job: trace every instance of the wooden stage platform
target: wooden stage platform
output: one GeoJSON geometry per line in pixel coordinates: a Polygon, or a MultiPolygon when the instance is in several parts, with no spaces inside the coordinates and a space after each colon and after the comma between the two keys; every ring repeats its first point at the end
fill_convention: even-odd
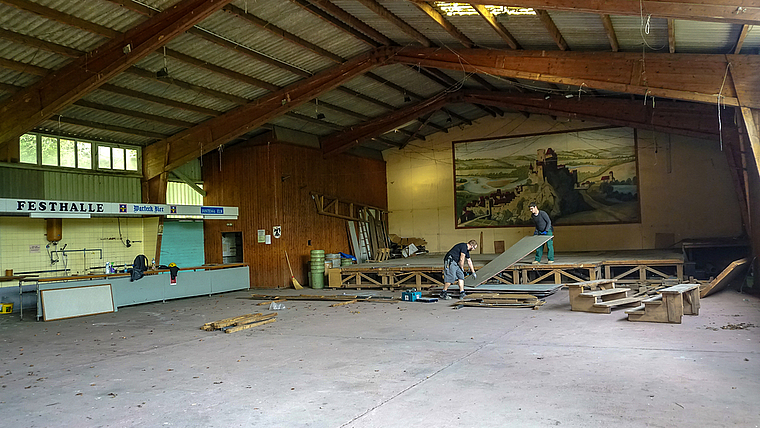
{"type": "MultiPolygon", "coordinates": [[[[683,278],[684,254],[678,249],[666,250],[635,250],[595,252],[555,253],[555,264],[548,264],[544,261],[540,264],[532,264],[534,254],[528,255],[519,262],[506,268],[490,281],[478,288],[491,288],[496,284],[510,285],[521,284],[558,284],[579,282],[600,279],[616,279],[618,284],[642,285],[659,284],[664,279],[676,279],[680,282],[687,278],[683,278]]],[[[356,264],[328,270],[328,286],[332,288],[374,288],[378,287],[427,289],[442,286],[443,254],[426,254],[400,259],[392,259],[382,262],[356,264]]],[[[472,254],[472,260],[477,270],[496,258],[497,254],[472,254]]]]}

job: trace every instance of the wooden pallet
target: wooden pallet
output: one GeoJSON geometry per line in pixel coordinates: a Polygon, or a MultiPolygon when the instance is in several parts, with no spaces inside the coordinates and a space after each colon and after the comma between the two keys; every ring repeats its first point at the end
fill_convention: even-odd
{"type": "Polygon", "coordinates": [[[681,324],[683,315],[698,315],[700,306],[700,301],[699,284],[680,284],[668,288],[662,289],[659,294],[643,301],[641,305],[633,309],[626,311],[629,321],[658,322],[681,324]]]}

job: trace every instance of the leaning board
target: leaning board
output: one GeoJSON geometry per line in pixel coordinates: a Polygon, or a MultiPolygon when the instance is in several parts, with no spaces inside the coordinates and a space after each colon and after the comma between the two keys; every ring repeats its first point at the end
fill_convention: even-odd
{"type": "Polygon", "coordinates": [[[112,293],[111,284],[98,285],[66,288],[42,290],[40,291],[43,317],[45,321],[55,320],[90,315],[113,312],[115,307],[112,293]]]}
{"type": "Polygon", "coordinates": [[[465,278],[465,287],[475,287],[485,282],[516,263],[535,250],[553,238],[553,235],[532,235],[523,238],[503,253],[477,271],[477,278],[473,278],[472,275],[465,278]]]}

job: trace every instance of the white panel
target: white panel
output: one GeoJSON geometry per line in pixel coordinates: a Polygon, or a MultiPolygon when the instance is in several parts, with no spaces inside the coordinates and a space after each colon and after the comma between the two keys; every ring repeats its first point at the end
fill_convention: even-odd
{"type": "Polygon", "coordinates": [[[47,290],[40,291],[43,310],[43,317],[45,321],[69,318],[81,316],[105,313],[114,312],[114,305],[111,288],[110,284],[99,285],[47,290]]]}

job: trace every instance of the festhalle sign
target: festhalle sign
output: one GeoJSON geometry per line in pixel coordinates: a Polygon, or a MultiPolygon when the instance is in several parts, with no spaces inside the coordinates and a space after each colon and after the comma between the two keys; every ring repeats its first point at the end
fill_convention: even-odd
{"type": "Polygon", "coordinates": [[[201,206],[193,205],[143,204],[104,202],[72,201],[64,200],[6,199],[0,198],[0,214],[28,215],[36,217],[75,216],[79,217],[96,216],[135,216],[150,215],[165,216],[170,215],[193,216],[201,216],[205,219],[238,219],[238,207],[201,206]]]}

